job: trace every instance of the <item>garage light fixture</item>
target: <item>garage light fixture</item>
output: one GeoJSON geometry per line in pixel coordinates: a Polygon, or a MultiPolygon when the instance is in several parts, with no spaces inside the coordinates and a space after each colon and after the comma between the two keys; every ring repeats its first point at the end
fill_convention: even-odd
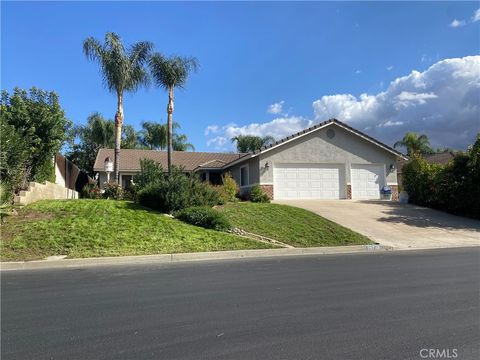
{"type": "Polygon", "coordinates": [[[268,162],[269,161],[267,161],[264,166],[266,171],[267,170],[268,170],[270,166],[268,162]]]}
{"type": "Polygon", "coordinates": [[[390,171],[394,171],[395,169],[395,165],[394,164],[390,164],[390,171]]]}

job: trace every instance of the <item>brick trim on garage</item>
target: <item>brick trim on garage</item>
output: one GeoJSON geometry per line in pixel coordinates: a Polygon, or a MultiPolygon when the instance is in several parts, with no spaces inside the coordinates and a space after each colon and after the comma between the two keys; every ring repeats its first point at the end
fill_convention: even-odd
{"type": "Polygon", "coordinates": [[[352,199],[352,189],[351,184],[347,184],[346,187],[346,199],[352,199]]]}
{"type": "Polygon", "coordinates": [[[274,189],[273,185],[260,185],[261,189],[267,194],[270,200],[273,200],[274,198],[274,189]]]}
{"type": "Polygon", "coordinates": [[[391,199],[393,201],[398,201],[399,199],[398,185],[389,185],[389,186],[391,189],[392,196],[391,199]]]}

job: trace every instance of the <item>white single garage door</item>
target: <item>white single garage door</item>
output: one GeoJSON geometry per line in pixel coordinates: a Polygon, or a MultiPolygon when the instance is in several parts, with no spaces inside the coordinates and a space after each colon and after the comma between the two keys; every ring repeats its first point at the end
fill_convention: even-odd
{"type": "Polygon", "coordinates": [[[351,169],[351,179],[352,199],[380,199],[380,190],[384,185],[384,165],[359,164],[357,165],[352,164],[351,169]]]}
{"type": "Polygon", "coordinates": [[[344,198],[344,190],[345,186],[340,184],[345,184],[344,175],[345,166],[342,164],[279,164],[274,166],[274,199],[337,199],[344,198]]]}

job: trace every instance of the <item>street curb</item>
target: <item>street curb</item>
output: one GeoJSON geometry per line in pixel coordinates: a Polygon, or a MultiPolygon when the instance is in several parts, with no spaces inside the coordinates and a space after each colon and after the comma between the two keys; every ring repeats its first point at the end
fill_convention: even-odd
{"type": "Polygon", "coordinates": [[[358,245],[334,247],[290,248],[257,250],[247,250],[225,251],[193,253],[184,253],[134,256],[86,258],[74,259],[48,260],[39,260],[23,262],[0,262],[0,271],[28,270],[43,269],[68,268],[115,265],[156,264],[165,264],[169,263],[233,259],[252,258],[315,255],[366,253],[388,251],[393,250],[394,247],[378,245],[358,245]]]}

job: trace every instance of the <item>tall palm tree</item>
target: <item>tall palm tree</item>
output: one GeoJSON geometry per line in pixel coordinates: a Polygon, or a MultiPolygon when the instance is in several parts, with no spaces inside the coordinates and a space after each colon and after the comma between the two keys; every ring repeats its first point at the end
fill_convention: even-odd
{"type": "Polygon", "coordinates": [[[196,71],[198,67],[198,60],[192,57],[178,57],[180,56],[165,57],[157,52],[151,58],[149,63],[152,75],[155,81],[157,86],[161,87],[168,91],[167,122],[167,150],[168,172],[171,173],[172,163],[173,139],[173,123],[172,119],[174,108],[174,90],[176,87],[183,88],[185,85],[189,75],[192,71],[196,71]]]}
{"type": "Polygon", "coordinates": [[[122,127],[124,119],[123,104],[123,96],[124,92],[135,92],[139,87],[148,83],[148,74],[144,66],[147,62],[150,56],[153,46],[150,42],[137,42],[126,49],[118,35],[112,32],[107,32],[103,44],[92,36],[84,40],[83,47],[84,53],[88,59],[99,63],[102,76],[105,85],[109,91],[115,93],[117,97],[117,110],[115,116],[115,141],[114,164],[114,178],[118,183],[119,179],[119,161],[122,132],[122,127]]]}
{"type": "Polygon", "coordinates": [[[405,147],[407,150],[407,155],[410,156],[414,154],[431,154],[433,151],[430,145],[428,138],[425,134],[419,135],[414,132],[407,132],[402,140],[398,141],[394,144],[394,148],[401,147],[405,147]]]}
{"type": "Polygon", "coordinates": [[[272,136],[268,136],[262,137],[250,135],[239,135],[232,138],[231,141],[236,142],[237,150],[243,153],[256,151],[264,146],[268,145],[276,141],[272,136]]]}

